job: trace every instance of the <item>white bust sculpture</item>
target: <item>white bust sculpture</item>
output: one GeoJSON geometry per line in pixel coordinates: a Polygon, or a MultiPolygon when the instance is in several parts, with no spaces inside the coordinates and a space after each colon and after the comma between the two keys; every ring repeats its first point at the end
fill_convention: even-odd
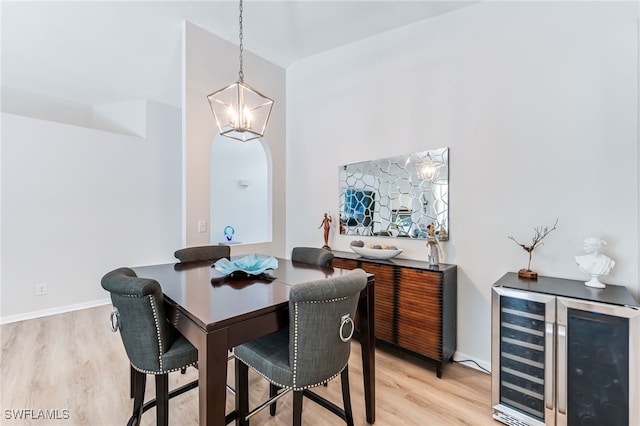
{"type": "Polygon", "coordinates": [[[584,284],[588,286],[596,288],[605,288],[605,285],[599,281],[599,276],[604,275],[608,275],[616,263],[612,259],[605,255],[599,253],[600,248],[607,245],[607,242],[601,239],[594,237],[590,237],[584,240],[584,250],[587,254],[575,256],[575,259],[581,271],[591,275],[591,279],[584,284]]]}

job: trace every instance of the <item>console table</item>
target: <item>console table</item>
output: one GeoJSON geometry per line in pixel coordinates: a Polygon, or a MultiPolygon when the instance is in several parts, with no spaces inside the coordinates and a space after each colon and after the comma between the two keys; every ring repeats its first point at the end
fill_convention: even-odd
{"type": "Polygon", "coordinates": [[[440,264],[438,268],[430,267],[427,262],[404,259],[395,259],[383,260],[364,258],[355,253],[334,251],[332,266],[345,269],[361,268],[375,276],[374,320],[375,338],[425,357],[435,363],[437,377],[441,378],[444,361],[451,361],[456,348],[457,265],[440,264]]]}

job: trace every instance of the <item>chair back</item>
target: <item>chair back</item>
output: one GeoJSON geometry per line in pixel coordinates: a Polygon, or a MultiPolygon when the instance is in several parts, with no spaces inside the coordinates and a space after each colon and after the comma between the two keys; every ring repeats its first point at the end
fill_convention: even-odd
{"type": "Polygon", "coordinates": [[[174,255],[180,262],[205,261],[216,261],[222,258],[230,259],[230,245],[219,245],[201,246],[184,248],[175,251],[174,255]]]}
{"type": "Polygon", "coordinates": [[[293,374],[293,388],[298,389],[318,385],[338,375],[346,367],[350,354],[350,340],[354,330],[353,318],[355,314],[360,293],[367,286],[367,275],[362,269],[355,269],[340,276],[309,282],[294,286],[290,291],[289,304],[290,325],[289,330],[289,361],[293,374]]]}
{"type": "Polygon", "coordinates": [[[323,266],[328,266],[331,262],[335,255],[330,251],[321,248],[305,247],[296,247],[292,249],[291,257],[291,261],[323,266]]]}
{"type": "Polygon", "coordinates": [[[110,292],[114,311],[112,315],[112,329],[119,329],[124,346],[132,366],[140,371],[152,374],[166,373],[163,356],[178,336],[177,332],[166,320],[163,302],[163,295],[160,284],[156,280],[137,277],[134,271],[128,268],[120,268],[107,273],[101,280],[102,287],[110,292]]]}

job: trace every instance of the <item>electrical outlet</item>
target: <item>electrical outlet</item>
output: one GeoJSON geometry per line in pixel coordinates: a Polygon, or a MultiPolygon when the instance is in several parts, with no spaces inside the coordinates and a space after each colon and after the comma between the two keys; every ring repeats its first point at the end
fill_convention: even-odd
{"type": "Polygon", "coordinates": [[[46,283],[40,283],[35,285],[35,294],[38,296],[44,295],[48,294],[48,290],[47,285],[46,283]]]}
{"type": "Polygon", "coordinates": [[[198,222],[198,231],[199,233],[203,233],[207,232],[207,221],[202,220],[198,222]]]}

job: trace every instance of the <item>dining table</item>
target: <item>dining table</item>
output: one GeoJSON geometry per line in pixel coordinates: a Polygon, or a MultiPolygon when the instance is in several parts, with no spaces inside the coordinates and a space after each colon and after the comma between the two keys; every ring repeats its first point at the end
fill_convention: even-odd
{"type": "MultiPolygon", "coordinates": [[[[290,289],[299,284],[347,274],[350,270],[296,262],[276,256],[277,266],[258,275],[236,274],[227,275],[214,267],[211,261],[204,261],[137,266],[132,268],[139,277],[156,279],[160,284],[163,290],[167,319],[198,349],[199,424],[221,426],[235,419],[235,411],[225,414],[226,406],[227,367],[229,351],[236,346],[287,327],[289,322],[288,303],[290,289]]],[[[374,325],[374,276],[368,273],[368,284],[361,293],[356,314],[361,351],[366,419],[369,424],[375,423],[375,348],[374,325]]]]}

